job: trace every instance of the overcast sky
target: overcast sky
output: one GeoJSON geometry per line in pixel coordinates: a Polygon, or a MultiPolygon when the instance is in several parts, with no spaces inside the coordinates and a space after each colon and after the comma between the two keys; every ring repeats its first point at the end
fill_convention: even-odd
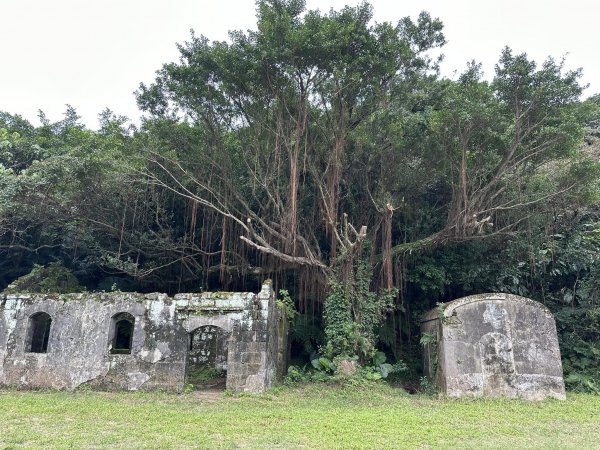
{"type": "MultiPolygon", "coordinates": [[[[212,40],[226,40],[228,30],[255,28],[255,2],[251,0],[0,0],[0,110],[22,115],[37,125],[37,111],[41,108],[52,121],[60,120],[67,103],[76,108],[84,123],[97,129],[97,114],[107,107],[138,122],[139,114],[133,93],[141,82],[152,82],[155,72],[164,63],[178,59],[175,43],[188,40],[190,28],[212,40]]],[[[442,74],[451,78],[464,69],[467,61],[474,59],[482,63],[486,75],[490,76],[502,48],[507,45],[517,52],[526,52],[539,63],[549,55],[558,58],[567,54],[567,68],[584,68],[584,83],[591,84],[585,95],[600,93],[600,33],[596,24],[600,8],[598,0],[372,0],[376,22],[395,21],[407,15],[415,18],[422,9],[443,20],[447,43],[443,50],[445,60],[442,65],[442,74]]],[[[308,8],[324,10],[358,4],[357,0],[307,0],[308,8]]]]}

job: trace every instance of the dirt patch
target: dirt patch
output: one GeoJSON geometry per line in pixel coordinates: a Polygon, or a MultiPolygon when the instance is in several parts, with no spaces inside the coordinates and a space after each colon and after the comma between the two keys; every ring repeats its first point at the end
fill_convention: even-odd
{"type": "Polygon", "coordinates": [[[194,398],[204,402],[216,402],[222,399],[224,394],[223,389],[207,389],[205,390],[198,390],[191,394],[194,398]]]}

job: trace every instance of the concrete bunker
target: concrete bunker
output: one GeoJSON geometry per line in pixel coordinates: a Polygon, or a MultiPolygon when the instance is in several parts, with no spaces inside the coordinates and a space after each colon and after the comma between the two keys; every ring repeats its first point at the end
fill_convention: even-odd
{"type": "Polygon", "coordinates": [[[424,360],[425,374],[434,380],[444,394],[455,397],[468,396],[510,397],[537,400],[549,397],[565,400],[565,392],[559,346],[554,319],[550,311],[542,304],[533,300],[510,294],[494,293],[469,296],[450,302],[428,312],[421,320],[421,333],[425,337],[424,360]]]}
{"type": "Polygon", "coordinates": [[[117,390],[156,389],[178,391],[184,390],[190,365],[201,363],[226,372],[225,385],[232,391],[260,392],[270,386],[275,379],[282,376],[286,370],[287,328],[283,311],[277,306],[271,283],[267,280],[259,293],[228,292],[176,294],[173,298],[163,294],[106,293],[55,295],[45,294],[12,294],[0,296],[0,385],[33,388],[73,389],[84,384],[94,389],[117,390]]]}

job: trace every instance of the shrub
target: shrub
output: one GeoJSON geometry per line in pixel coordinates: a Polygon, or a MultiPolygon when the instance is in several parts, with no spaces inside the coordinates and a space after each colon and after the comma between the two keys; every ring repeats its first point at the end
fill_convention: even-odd
{"type": "Polygon", "coordinates": [[[29,274],[24,275],[16,280],[5,289],[4,293],[18,293],[22,292],[35,293],[66,293],[81,292],[85,290],[79,283],[77,279],[71,272],[59,262],[53,262],[45,266],[35,265],[29,274]]]}

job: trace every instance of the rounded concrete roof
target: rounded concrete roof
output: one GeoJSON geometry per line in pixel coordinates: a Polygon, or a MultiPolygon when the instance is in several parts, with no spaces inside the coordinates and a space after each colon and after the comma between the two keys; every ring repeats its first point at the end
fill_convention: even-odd
{"type": "Polygon", "coordinates": [[[423,322],[439,319],[443,316],[443,317],[447,318],[451,317],[456,309],[469,304],[477,302],[493,300],[496,301],[507,301],[516,302],[543,310],[548,314],[553,315],[546,306],[539,302],[531,299],[513,294],[503,293],[484,293],[464,297],[445,303],[440,303],[438,307],[431,310],[424,314],[421,320],[423,322]]]}

